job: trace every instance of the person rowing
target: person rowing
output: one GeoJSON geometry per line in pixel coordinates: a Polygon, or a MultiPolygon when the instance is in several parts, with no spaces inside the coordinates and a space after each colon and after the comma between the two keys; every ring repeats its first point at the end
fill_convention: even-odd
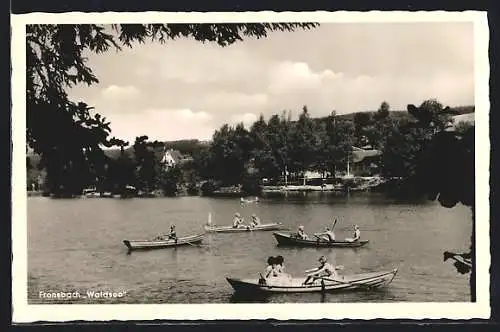
{"type": "Polygon", "coordinates": [[[335,240],[335,235],[333,231],[333,229],[331,229],[327,226],[325,229],[325,231],[321,233],[316,233],[315,236],[318,236],[316,237],[321,238],[329,242],[334,242],[335,240]]]}
{"type": "Polygon", "coordinates": [[[243,223],[244,221],[244,220],[238,212],[236,212],[234,217],[233,220],[233,228],[237,228],[244,227],[243,223]]]}
{"type": "Polygon", "coordinates": [[[322,278],[327,278],[334,281],[337,276],[337,272],[336,274],[337,267],[336,267],[328,262],[326,256],[321,256],[318,261],[320,262],[320,266],[306,271],[308,274],[306,279],[302,285],[312,284],[315,279],[322,278]]]}
{"type": "Polygon", "coordinates": [[[177,243],[177,238],[178,240],[176,233],[175,225],[171,225],[170,230],[170,232],[168,236],[168,239],[172,239],[176,241],[177,243]]]}
{"type": "Polygon", "coordinates": [[[298,228],[297,235],[296,233],[297,238],[304,240],[307,240],[308,237],[304,230],[304,226],[302,225],[301,224],[298,228]]]}
{"type": "Polygon", "coordinates": [[[354,242],[359,240],[360,238],[360,230],[358,225],[354,225],[354,233],[353,238],[346,238],[345,240],[349,242],[354,242]]]}
{"type": "Polygon", "coordinates": [[[260,217],[259,219],[255,213],[253,213],[251,218],[252,218],[250,225],[251,227],[255,227],[260,225],[261,224],[260,217]]]}

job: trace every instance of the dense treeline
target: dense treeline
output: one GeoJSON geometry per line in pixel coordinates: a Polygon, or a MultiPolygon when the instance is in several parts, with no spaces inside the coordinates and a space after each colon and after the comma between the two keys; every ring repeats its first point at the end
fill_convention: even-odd
{"type": "MultiPolygon", "coordinates": [[[[126,193],[129,186],[146,193],[159,191],[167,195],[175,195],[179,187],[184,186],[194,193],[200,181],[208,180],[222,186],[243,186],[243,190],[253,194],[258,192],[262,179],[267,179],[269,184],[283,183],[285,172],[289,181],[301,179],[306,171],[314,171],[329,177],[345,172],[348,160],[352,161],[352,146],[378,150],[382,152],[371,172],[386,177],[412,180],[421,161],[421,152],[436,133],[444,130],[452,114],[463,113],[463,109],[457,111],[446,108],[436,100],[426,100],[417,108],[409,106],[406,116],[390,111],[390,105],[384,100],[377,111],[357,113],[353,115],[337,115],[335,111],[323,118],[312,118],[305,105],[297,120],[292,121],[289,111],[273,115],[267,120],[262,116],[247,129],[242,123],[232,126],[225,124],[215,131],[209,145],[195,140],[185,140],[170,142],[149,141],[147,136],[137,137],[133,145],[117,139],[112,142],[121,150],[107,151],[102,158],[102,166],[88,168],[86,164],[80,165],[80,176],[58,179],[58,183],[69,190],[68,194],[80,194],[85,187],[94,187],[100,192],[126,193]],[[192,160],[170,168],[161,161],[166,149],[175,149],[191,156],[192,160]],[[423,121],[416,123],[423,113],[423,121]]],[[[54,186],[49,180],[45,189],[54,194],[54,186]]],[[[28,170],[34,168],[28,159],[28,170]]]]}
{"type": "Polygon", "coordinates": [[[417,115],[414,105],[407,110],[408,116],[393,116],[388,103],[383,101],[377,111],[358,113],[351,117],[337,116],[335,111],[325,118],[311,118],[305,105],[297,121],[292,121],[288,112],[273,115],[266,121],[262,115],[248,130],[241,123],[231,127],[226,123],[214,133],[210,147],[200,151],[197,161],[202,171],[200,175],[204,178],[214,179],[225,185],[234,185],[241,184],[242,180],[249,177],[264,178],[283,181],[285,171],[292,179],[302,178],[306,171],[314,171],[334,177],[336,173],[345,171],[347,161],[352,159],[352,146],[381,150],[382,154],[377,163],[375,172],[385,177],[411,178],[420,162],[420,153],[435,134],[443,130],[450,121],[450,116],[460,112],[444,106],[436,100],[431,99],[423,102],[419,107],[417,115]],[[425,120],[417,125],[417,120],[423,113],[425,120]]]}

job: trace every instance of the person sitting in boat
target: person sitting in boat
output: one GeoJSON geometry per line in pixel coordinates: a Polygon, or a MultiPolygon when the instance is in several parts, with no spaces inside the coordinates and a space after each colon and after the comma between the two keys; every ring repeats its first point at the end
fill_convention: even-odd
{"type": "Polygon", "coordinates": [[[238,212],[236,212],[233,221],[233,228],[238,228],[244,226],[243,224],[244,220],[238,212]]]}
{"type": "Polygon", "coordinates": [[[315,279],[322,278],[326,277],[333,280],[337,277],[336,268],[336,267],[328,262],[326,257],[324,256],[319,257],[320,266],[306,271],[308,274],[306,279],[303,284],[304,285],[311,284],[315,279]]]}
{"type": "Polygon", "coordinates": [[[260,220],[255,213],[253,214],[252,215],[252,219],[250,225],[251,227],[255,227],[260,225],[261,224],[260,220]]]}
{"type": "Polygon", "coordinates": [[[280,272],[280,270],[278,266],[276,257],[272,256],[270,256],[267,261],[268,265],[265,272],[265,279],[268,279],[272,277],[278,277],[280,272]]]}
{"type": "Polygon", "coordinates": [[[173,240],[177,241],[177,237],[176,232],[175,225],[171,225],[170,230],[170,232],[168,236],[168,239],[175,239],[173,240]]]}
{"type": "Polygon", "coordinates": [[[276,259],[274,256],[270,256],[267,260],[267,266],[264,272],[264,275],[260,274],[259,284],[268,284],[270,280],[271,282],[272,284],[271,278],[277,278],[279,274],[279,271],[276,263],[276,259]]]}
{"type": "Polygon", "coordinates": [[[284,258],[280,255],[276,257],[276,262],[277,266],[278,274],[283,280],[291,280],[292,278],[293,277],[289,274],[285,273],[284,258]]]}
{"type": "Polygon", "coordinates": [[[296,233],[297,238],[304,240],[307,240],[308,237],[306,233],[305,235],[304,226],[302,225],[301,224],[298,228],[297,235],[296,233]]]}
{"type": "Polygon", "coordinates": [[[331,230],[330,227],[327,226],[324,232],[315,234],[316,236],[320,237],[325,240],[329,242],[334,242],[335,240],[335,235],[332,228],[331,230]]]}
{"type": "Polygon", "coordinates": [[[359,240],[360,238],[360,230],[358,225],[354,225],[354,233],[353,238],[346,238],[346,241],[350,242],[354,242],[359,240]]]}

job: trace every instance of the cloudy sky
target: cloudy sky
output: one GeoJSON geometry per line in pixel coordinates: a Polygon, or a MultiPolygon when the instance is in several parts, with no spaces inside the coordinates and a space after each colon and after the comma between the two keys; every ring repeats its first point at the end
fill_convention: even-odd
{"type": "Polygon", "coordinates": [[[262,113],[266,118],[287,109],[296,117],[305,104],[313,116],[324,116],[335,110],[339,114],[376,109],[386,99],[394,110],[403,110],[409,102],[417,104],[428,98],[436,98],[447,106],[472,105],[474,101],[474,54],[473,27],[471,23],[329,23],[313,30],[271,33],[266,39],[249,39],[224,48],[214,44],[204,44],[188,39],[182,39],[163,45],[152,43],[117,52],[89,56],[89,63],[101,82],[90,87],[78,86],[69,93],[77,101],[83,100],[94,107],[111,122],[113,136],[133,141],[136,136],[146,134],[153,140],[172,140],[188,138],[209,139],[215,129],[226,123],[234,124],[240,122],[250,124],[262,113]]]}

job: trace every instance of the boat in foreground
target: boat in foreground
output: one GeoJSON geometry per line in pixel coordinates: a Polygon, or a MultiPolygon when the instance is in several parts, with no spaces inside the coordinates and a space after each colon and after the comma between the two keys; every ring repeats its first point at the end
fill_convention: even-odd
{"type": "Polygon", "coordinates": [[[228,226],[206,225],[204,227],[205,231],[208,232],[229,233],[238,232],[266,231],[271,231],[283,229],[283,223],[268,223],[266,224],[262,224],[255,226],[246,225],[238,227],[228,226]]]}
{"type": "Polygon", "coordinates": [[[337,277],[338,281],[332,280],[327,278],[317,279],[312,283],[307,285],[303,285],[305,278],[294,278],[282,280],[276,283],[259,284],[259,279],[242,279],[226,277],[227,281],[231,284],[236,293],[256,294],[257,293],[298,293],[321,292],[349,291],[356,290],[367,290],[384,287],[391,283],[397,273],[398,269],[394,268],[393,270],[349,275],[337,277]]]}
{"type": "Polygon", "coordinates": [[[179,237],[177,240],[165,238],[148,240],[124,240],[123,242],[129,250],[143,250],[164,248],[181,246],[190,245],[196,245],[202,242],[204,237],[205,233],[198,234],[184,237],[179,237]]]}
{"type": "Polygon", "coordinates": [[[370,242],[368,240],[346,241],[328,241],[318,238],[314,239],[303,239],[297,238],[294,234],[288,233],[275,232],[273,234],[277,241],[279,246],[287,246],[310,247],[338,247],[351,248],[360,247],[365,245],[370,242]]]}

